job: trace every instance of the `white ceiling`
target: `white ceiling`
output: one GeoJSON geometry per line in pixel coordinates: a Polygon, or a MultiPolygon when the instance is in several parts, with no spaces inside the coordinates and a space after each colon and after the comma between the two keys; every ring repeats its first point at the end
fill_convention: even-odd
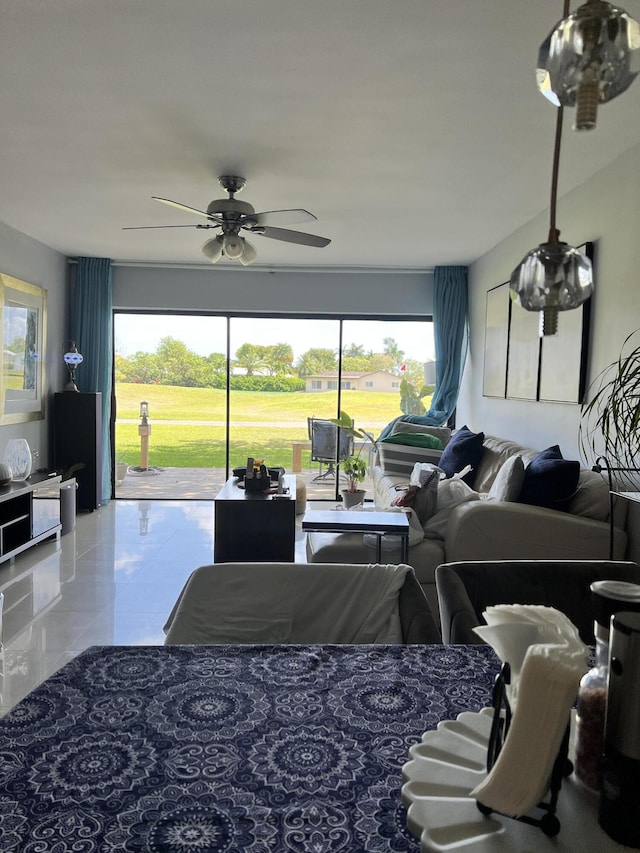
{"type": "MultiPolygon", "coordinates": [[[[203,263],[199,245],[213,232],[179,229],[123,232],[122,226],[197,223],[198,219],[150,200],[156,194],[201,209],[223,194],[216,181],[219,174],[239,174],[249,181],[240,197],[260,210],[303,207],[317,215],[318,222],[294,226],[332,239],[324,250],[255,237],[260,266],[364,266],[430,268],[437,264],[469,264],[548,206],[555,110],[536,90],[534,72],[539,44],[561,15],[561,0],[239,0],[0,0],[0,115],[3,131],[0,159],[0,220],[66,254],[161,263],[203,263]]],[[[566,114],[559,193],[574,187],[640,141],[640,82],[601,110],[596,131],[578,134],[571,130],[572,112],[566,114]]],[[[627,12],[640,18],[640,0],[627,0],[627,12]]]]}

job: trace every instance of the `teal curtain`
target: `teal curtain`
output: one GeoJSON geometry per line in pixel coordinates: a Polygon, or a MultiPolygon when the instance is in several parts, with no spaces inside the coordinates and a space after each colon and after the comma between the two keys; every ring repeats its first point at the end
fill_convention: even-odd
{"type": "Polygon", "coordinates": [[[445,425],[455,410],[468,347],[468,313],[467,268],[460,266],[444,266],[434,268],[434,290],[433,313],[436,368],[436,384],[430,409],[424,415],[401,415],[384,428],[379,438],[384,438],[390,433],[394,424],[399,421],[435,426],[445,425]]]}
{"type": "Polygon", "coordinates": [[[76,374],[76,383],[80,392],[102,392],[102,503],[108,503],[111,498],[111,430],[112,366],[112,271],[110,258],[78,258],[71,314],[71,335],[84,359],[76,374]]]}

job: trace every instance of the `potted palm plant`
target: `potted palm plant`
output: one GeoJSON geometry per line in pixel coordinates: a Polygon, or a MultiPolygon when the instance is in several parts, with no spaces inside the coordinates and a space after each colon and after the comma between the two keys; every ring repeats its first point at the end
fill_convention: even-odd
{"type": "MultiPolygon", "coordinates": [[[[367,461],[361,456],[364,445],[363,443],[356,453],[349,456],[342,462],[341,469],[347,479],[347,487],[341,491],[345,508],[349,508],[364,502],[366,490],[360,488],[360,484],[364,481],[367,473],[367,461]]],[[[330,421],[355,439],[364,439],[370,441],[375,448],[376,443],[372,434],[365,430],[356,428],[353,420],[346,412],[341,410],[339,419],[330,419],[330,421]]]]}
{"type": "Polygon", "coordinates": [[[582,407],[579,434],[582,452],[585,457],[593,456],[595,460],[594,469],[616,473],[615,479],[637,490],[640,467],[640,345],[637,337],[640,331],[634,331],[625,339],[618,358],[606,367],[595,380],[588,392],[588,400],[582,407]]]}

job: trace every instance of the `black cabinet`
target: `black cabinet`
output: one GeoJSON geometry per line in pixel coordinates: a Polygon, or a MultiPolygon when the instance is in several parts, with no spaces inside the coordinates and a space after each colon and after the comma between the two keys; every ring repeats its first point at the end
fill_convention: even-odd
{"type": "Polygon", "coordinates": [[[295,519],[296,477],[291,475],[285,475],[285,485],[289,488],[286,497],[262,493],[248,493],[240,487],[237,478],[230,478],[214,500],[214,563],[227,562],[293,562],[295,558],[295,519]]]}
{"type": "Polygon", "coordinates": [[[77,497],[77,509],[92,511],[101,505],[102,499],[102,394],[67,391],[54,394],[54,466],[59,473],[78,464],[84,465],[73,473],[78,484],[77,497]]]}

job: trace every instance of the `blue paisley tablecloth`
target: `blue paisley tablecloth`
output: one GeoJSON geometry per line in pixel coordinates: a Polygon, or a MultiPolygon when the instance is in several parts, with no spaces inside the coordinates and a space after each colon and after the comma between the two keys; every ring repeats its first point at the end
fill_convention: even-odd
{"type": "Polygon", "coordinates": [[[401,646],[199,646],[191,647],[92,647],[34,690],[0,722],[0,851],[27,853],[102,853],[121,851],[160,853],[281,853],[356,853],[360,851],[419,851],[419,843],[406,829],[406,813],[401,801],[401,769],[411,745],[440,721],[488,705],[498,662],[489,647],[401,646]]]}

